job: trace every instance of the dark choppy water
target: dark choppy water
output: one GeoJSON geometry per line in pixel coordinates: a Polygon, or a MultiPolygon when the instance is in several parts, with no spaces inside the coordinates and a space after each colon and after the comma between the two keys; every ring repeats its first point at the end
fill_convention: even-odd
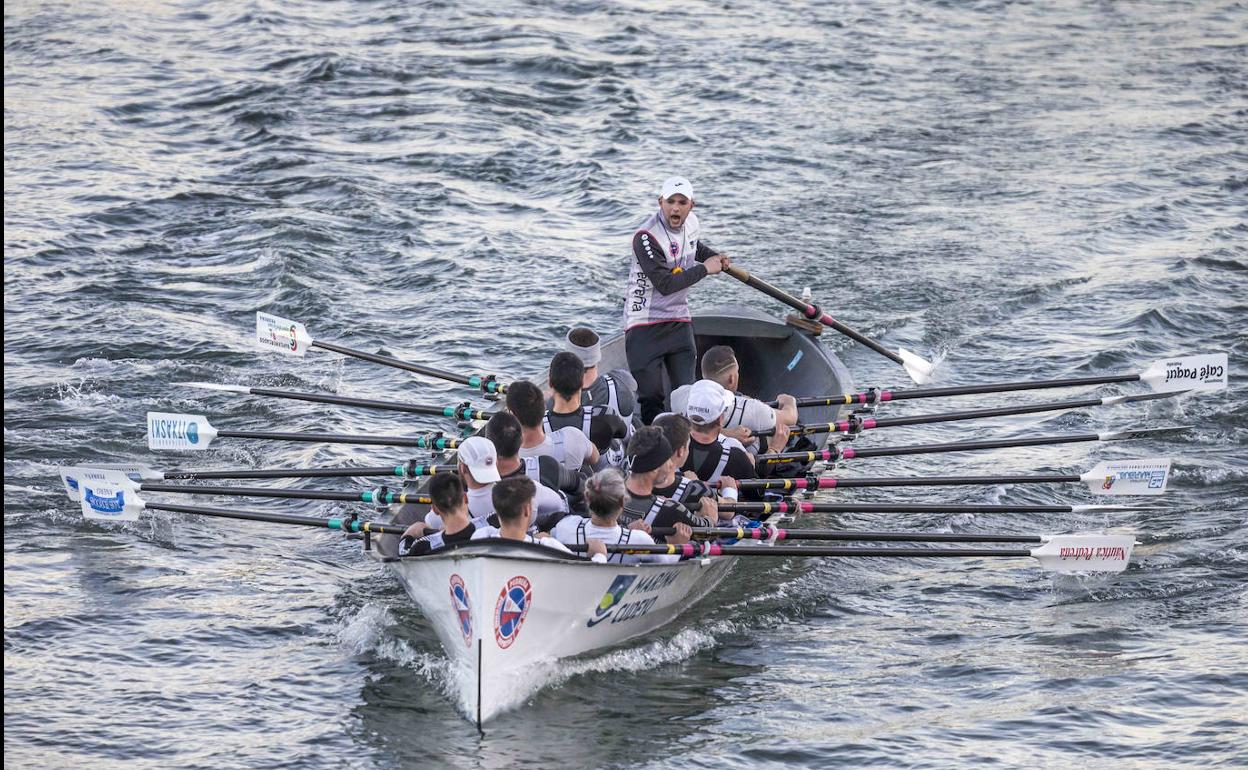
{"type": "MultiPolygon", "coordinates": [[[[482,2],[6,3],[5,17],[5,767],[826,766],[1236,766],[1248,762],[1248,555],[1245,550],[1248,411],[1242,364],[1248,354],[1248,11],[1242,2],[1037,3],[857,2],[793,9],[758,0],[716,4],[482,2]],[[86,525],[59,492],[51,464],[150,458],[142,442],[144,411],[207,411],[219,426],[399,432],[437,423],[283,402],[201,396],[174,383],[201,380],[296,386],[429,403],[461,397],[463,391],[320,354],[299,363],[255,353],[248,340],[257,308],[307,320],[314,334],[467,371],[534,372],[571,320],[615,328],[626,240],[662,177],[674,170],[694,179],[708,236],[756,272],[794,290],[808,284],[844,318],[891,343],[947,353],[943,381],[1136,370],[1162,354],[1223,349],[1232,355],[1232,390],[1209,398],[890,433],[889,443],[1184,422],[1200,428],[1177,440],[858,463],[846,473],[1078,469],[1104,457],[1174,454],[1178,475],[1161,511],[1100,517],[823,518],[824,524],[1035,531],[1127,526],[1145,542],[1129,572],[1110,580],[1055,580],[1022,563],[753,562],[667,635],[569,666],[531,701],[480,738],[443,697],[444,662],[431,630],[384,572],[335,535],[160,515],[121,530],[86,525]]],[[[333,463],[352,457],[347,450],[222,441],[200,465],[333,463]]],[[[911,499],[1085,501],[1082,490],[1041,488],[908,493],[911,499]]],[[[896,384],[896,373],[868,352],[832,339],[862,384],[896,384]]],[[[699,290],[696,302],[760,299],[720,279],[699,290]]],[[[156,465],[195,465],[200,458],[162,457],[156,465]]],[[[369,450],[355,457],[377,463],[397,455],[369,450]]]]}

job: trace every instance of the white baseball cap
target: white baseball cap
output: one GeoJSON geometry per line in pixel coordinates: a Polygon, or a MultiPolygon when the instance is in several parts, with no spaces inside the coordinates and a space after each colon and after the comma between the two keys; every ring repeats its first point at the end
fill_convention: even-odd
{"type": "Polygon", "coordinates": [[[466,439],[458,446],[458,458],[468,469],[477,483],[485,484],[499,481],[501,477],[497,467],[497,454],[495,446],[489,439],[479,436],[473,436],[466,439]]]}
{"type": "Polygon", "coordinates": [[[688,396],[688,400],[685,410],[685,416],[693,423],[699,425],[709,424],[720,418],[733,404],[735,399],[733,395],[717,382],[705,379],[697,382],[691,387],[688,396]]]}
{"type": "Polygon", "coordinates": [[[686,178],[675,176],[667,179],[663,184],[660,193],[660,197],[665,200],[676,194],[681,194],[693,201],[693,189],[691,183],[686,178]]]}

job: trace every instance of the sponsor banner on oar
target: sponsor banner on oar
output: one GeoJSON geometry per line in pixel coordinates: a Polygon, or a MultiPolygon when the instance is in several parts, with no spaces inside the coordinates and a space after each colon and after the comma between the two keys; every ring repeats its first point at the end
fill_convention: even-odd
{"type": "Polygon", "coordinates": [[[201,450],[206,449],[218,432],[209,423],[206,416],[170,413],[147,412],[148,431],[147,435],[149,450],[201,450]]]}
{"type": "Polygon", "coordinates": [[[1163,458],[1111,461],[1098,463],[1094,468],[1082,475],[1081,479],[1094,494],[1107,495],[1159,495],[1165,492],[1171,467],[1171,460],[1163,458]]]}
{"type": "Polygon", "coordinates": [[[78,482],[82,514],[86,519],[127,522],[137,521],[145,505],[136,496],[136,486],[123,471],[78,468],[61,475],[64,480],[71,476],[78,482]]]}
{"type": "Polygon", "coordinates": [[[305,326],[299,322],[262,312],[256,312],[256,342],[260,347],[296,356],[304,356],[312,342],[305,326]]]}
{"type": "Polygon", "coordinates": [[[1224,353],[1218,353],[1157,360],[1139,376],[1141,380],[1157,391],[1164,392],[1193,390],[1198,391],[1209,391],[1226,389],[1228,382],[1228,356],[1224,353]]]}

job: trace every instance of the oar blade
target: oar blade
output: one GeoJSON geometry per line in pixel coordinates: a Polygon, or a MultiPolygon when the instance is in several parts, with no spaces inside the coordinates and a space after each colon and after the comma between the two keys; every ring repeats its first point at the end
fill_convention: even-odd
{"type": "Polygon", "coordinates": [[[250,394],[251,388],[244,386],[202,382],[181,382],[175,384],[187,387],[224,392],[231,392],[245,394],[250,394]]]}
{"type": "Polygon", "coordinates": [[[262,348],[300,357],[304,356],[313,341],[303,324],[267,313],[256,312],[256,344],[262,348]]]}
{"type": "Polygon", "coordinates": [[[1207,391],[1227,389],[1229,370],[1227,353],[1217,353],[1156,360],[1140,375],[1140,379],[1157,392],[1174,392],[1190,390],[1207,391]]]}
{"type": "Polygon", "coordinates": [[[936,365],[903,347],[899,347],[897,351],[902,360],[902,365],[913,381],[917,384],[925,384],[931,380],[936,365]]]}
{"type": "Polygon", "coordinates": [[[1049,538],[1042,546],[1031,550],[1031,555],[1038,560],[1046,570],[1064,573],[1087,572],[1120,572],[1126,569],[1136,540],[1133,535],[1060,535],[1049,538]]]}
{"type": "Polygon", "coordinates": [[[1193,430],[1195,426],[1180,425],[1156,428],[1134,429],[1122,431],[1102,432],[1098,434],[1099,440],[1104,441],[1131,440],[1154,438],[1193,430]]]}
{"type": "Polygon", "coordinates": [[[78,469],[85,471],[78,479],[81,492],[81,509],[85,518],[95,520],[128,522],[137,520],[145,505],[136,493],[136,486],[124,472],[98,469],[78,469]]]}
{"type": "Polygon", "coordinates": [[[1166,458],[1150,458],[1148,459],[1110,461],[1100,463],[1080,477],[1092,493],[1098,495],[1159,495],[1165,493],[1171,468],[1171,460],[1166,458]]]}
{"type": "Polygon", "coordinates": [[[206,450],[217,433],[216,429],[211,426],[205,416],[173,413],[147,412],[147,435],[149,450],[180,450],[199,451],[206,450]]]}

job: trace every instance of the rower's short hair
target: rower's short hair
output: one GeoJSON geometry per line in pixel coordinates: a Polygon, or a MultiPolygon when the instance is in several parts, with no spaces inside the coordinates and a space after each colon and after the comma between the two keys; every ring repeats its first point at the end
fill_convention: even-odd
{"type": "Polygon", "coordinates": [[[585,482],[585,498],[591,513],[604,517],[614,517],[622,511],[626,495],[625,478],[621,471],[615,468],[606,468],[597,473],[585,482]]]}
{"type": "Polygon", "coordinates": [[[503,479],[494,484],[491,491],[491,499],[498,517],[503,521],[514,521],[522,515],[524,505],[532,500],[536,493],[536,484],[526,476],[516,476],[503,479]]]}
{"type": "Polygon", "coordinates": [[[563,398],[568,399],[581,392],[585,369],[585,365],[578,356],[570,352],[564,351],[557,354],[552,358],[549,370],[549,381],[553,390],[563,398]]]}
{"type": "Polygon", "coordinates": [[[485,426],[484,435],[494,444],[498,457],[514,457],[519,453],[522,441],[522,431],[521,424],[515,415],[507,412],[498,412],[492,416],[485,426]]]}
{"type": "Polygon", "coordinates": [[[530,428],[535,428],[540,425],[545,414],[545,400],[539,387],[530,381],[521,380],[510,383],[507,388],[506,397],[506,407],[518,419],[522,426],[530,428]]]}
{"type": "Polygon", "coordinates": [[[569,331],[567,338],[570,342],[581,348],[588,348],[592,347],[600,342],[600,338],[598,334],[588,327],[575,327],[569,331]]]}
{"type": "Polygon", "coordinates": [[[459,476],[453,473],[437,473],[431,478],[427,491],[434,507],[439,511],[447,513],[461,509],[466,504],[464,484],[459,476]]]}
{"type": "Polygon", "coordinates": [[[692,422],[682,414],[666,413],[655,419],[652,425],[661,429],[675,452],[687,445],[690,439],[692,422]]]}
{"type": "Polygon", "coordinates": [[[726,345],[716,345],[706,350],[701,359],[701,369],[703,378],[720,382],[719,378],[734,366],[738,364],[735,354],[732,348],[726,345]]]}

